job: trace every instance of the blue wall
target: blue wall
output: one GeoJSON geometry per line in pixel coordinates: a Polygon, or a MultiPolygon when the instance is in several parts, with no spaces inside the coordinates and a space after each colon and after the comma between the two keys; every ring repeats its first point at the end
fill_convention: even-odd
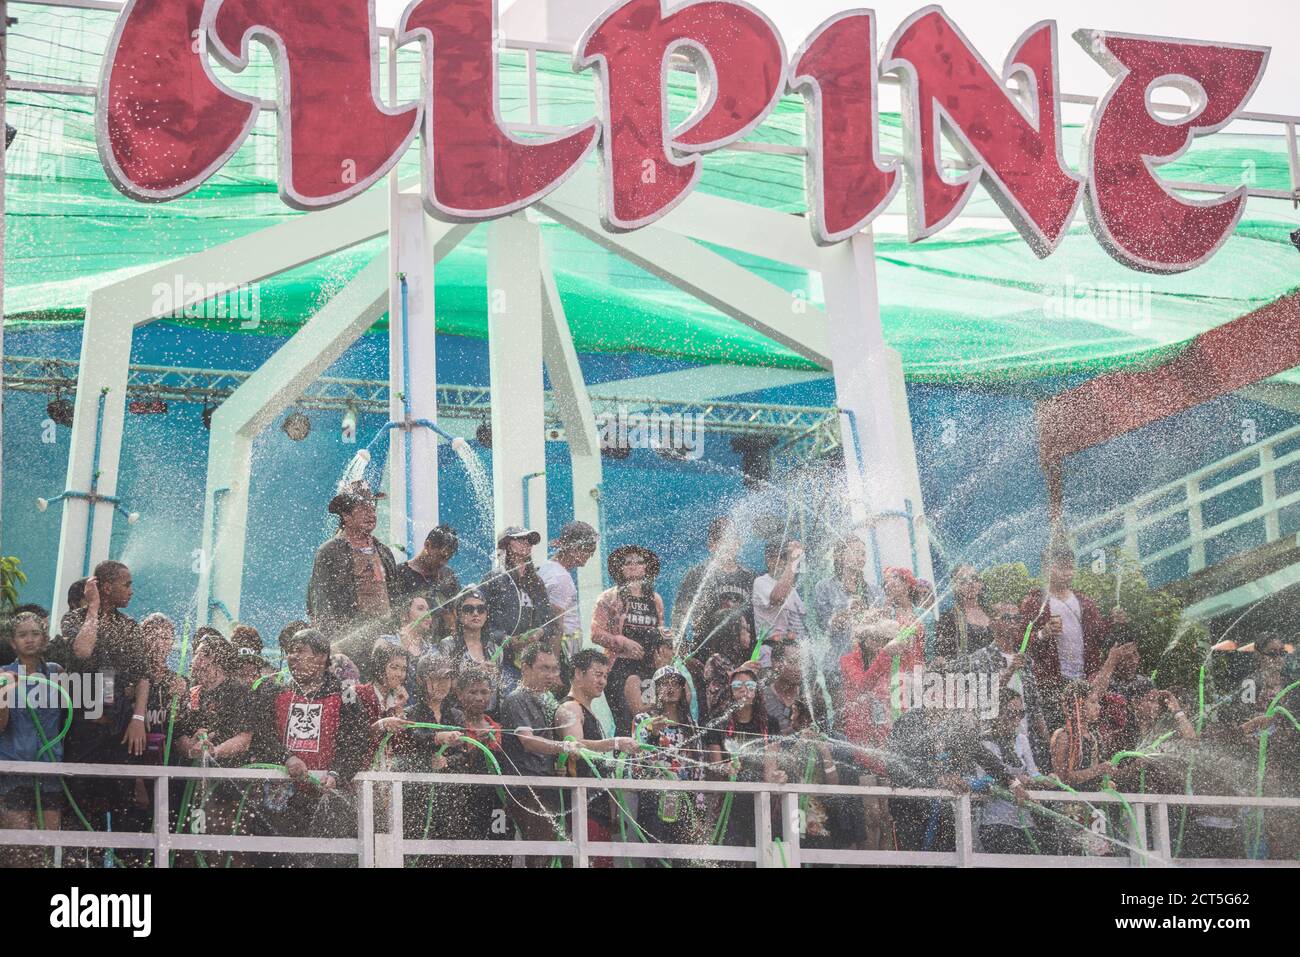
{"type": "MultiPolygon", "coordinates": [[[[1046,541],[1046,490],[1038,462],[1032,403],[1062,383],[1040,383],[1001,392],[935,385],[910,385],[907,392],[939,578],[957,561],[1025,560],[1033,569],[1046,541]]],[[[143,515],[135,527],[117,520],[111,552],[137,573],[136,615],[159,609],[180,617],[191,608],[196,580],[194,552],[199,548],[208,433],[202,428],[199,405],[173,403],[167,416],[128,416],[119,490],[126,504],[143,515]]],[[[342,444],[337,415],[320,413],[307,440],[295,444],[277,428],[269,428],[255,443],[242,617],[273,635],[286,620],[300,616],[314,549],[334,531],[325,506],[355,446],[342,444]]],[[[701,462],[675,462],[644,449],[605,465],[609,544],[639,541],[657,550],[663,561],[660,591],[670,599],[687,568],[704,557],[707,521],[741,503],[747,495],[729,441],[713,437],[701,462]]],[[[1296,417],[1230,397],[1071,458],[1066,470],[1066,505],[1072,515],[1094,514],[1240,447],[1240,419],[1254,417],[1260,438],[1292,424],[1296,417]]],[[[18,555],[29,578],[21,599],[48,604],[52,590],[60,514],[57,506],[38,514],[33,500],[63,491],[69,431],[59,428],[53,445],[41,441],[47,395],[8,393],[4,405],[3,553],[18,555]]],[[[155,324],[135,333],[133,362],[215,368],[255,368],[284,341],[264,336],[219,334],[155,324]]],[[[473,580],[488,568],[491,521],[478,513],[462,466],[447,446],[439,445],[442,517],[462,531],[463,548],[453,564],[463,580],[473,580]]],[[[484,342],[440,335],[437,372],[442,382],[487,385],[488,373],[484,342]]],[[[10,331],[5,344],[10,354],[76,357],[80,349],[80,326],[10,331]]],[[[636,354],[581,356],[589,382],[682,369],[687,363],[636,354]]],[[[330,375],[383,379],[387,373],[386,336],[364,336],[329,371],[330,375]]],[[[548,508],[553,529],[572,517],[567,447],[548,442],[548,508]]],[[[833,399],[828,379],[746,396],[757,401],[830,406],[833,399]]],[[[358,432],[365,442],[382,425],[382,416],[362,416],[358,432]]],[[[751,541],[743,557],[752,568],[761,565],[761,547],[751,541]]]]}

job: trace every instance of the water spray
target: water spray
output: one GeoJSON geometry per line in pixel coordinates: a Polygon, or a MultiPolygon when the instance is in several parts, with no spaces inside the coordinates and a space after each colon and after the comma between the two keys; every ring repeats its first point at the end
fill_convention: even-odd
{"type": "Polygon", "coordinates": [[[399,429],[407,433],[403,446],[404,453],[405,525],[405,551],[408,559],[416,555],[413,517],[414,497],[412,484],[413,466],[413,454],[411,446],[411,433],[418,428],[426,429],[446,440],[461,459],[473,454],[465,440],[451,434],[429,419],[413,419],[410,394],[409,338],[408,323],[408,288],[406,273],[397,273],[401,295],[402,373],[402,391],[399,395],[402,401],[403,417],[400,421],[389,421],[384,424],[366,446],[358,451],[349,462],[344,473],[343,484],[360,479],[373,458],[371,449],[394,429],[399,429]]]}

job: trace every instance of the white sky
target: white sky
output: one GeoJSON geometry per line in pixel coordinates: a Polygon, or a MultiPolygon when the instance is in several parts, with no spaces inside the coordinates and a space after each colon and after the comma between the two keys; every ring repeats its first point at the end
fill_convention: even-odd
{"type": "MultiPolygon", "coordinates": [[[[1300,114],[1300,4],[1293,0],[1089,0],[949,0],[942,5],[989,62],[999,66],[1013,42],[1031,23],[1050,18],[1057,19],[1063,92],[1098,95],[1110,86],[1108,76],[1069,36],[1080,28],[1272,46],[1273,51],[1262,82],[1247,106],[1247,110],[1300,114]]],[[[866,0],[749,0],[776,23],[790,52],[827,16],[846,9],[871,5],[877,12],[879,38],[883,43],[906,16],[925,5],[923,0],[878,0],[873,5],[866,0]]],[[[377,0],[380,23],[394,23],[407,0],[377,0]]],[[[502,12],[515,4],[541,4],[547,0],[500,0],[502,12]]],[[[1276,125],[1266,129],[1251,123],[1249,131],[1278,133],[1276,125]]]]}

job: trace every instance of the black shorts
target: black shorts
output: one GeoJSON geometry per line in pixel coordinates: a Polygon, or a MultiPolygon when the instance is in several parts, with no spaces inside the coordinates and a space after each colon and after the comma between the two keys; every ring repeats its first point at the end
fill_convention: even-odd
{"type": "Polygon", "coordinates": [[[615,722],[615,735],[627,736],[631,734],[633,715],[628,711],[623,693],[627,678],[636,673],[643,662],[631,659],[618,658],[611,664],[607,681],[605,698],[615,722]]]}

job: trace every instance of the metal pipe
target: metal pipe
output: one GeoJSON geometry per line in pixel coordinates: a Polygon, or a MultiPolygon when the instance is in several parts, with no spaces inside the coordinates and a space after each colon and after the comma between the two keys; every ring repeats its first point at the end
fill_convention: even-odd
{"type": "Polygon", "coordinates": [[[522,500],[523,524],[526,530],[530,527],[530,507],[529,484],[531,480],[540,477],[545,477],[546,472],[543,470],[525,474],[522,478],[522,500]]]}
{"type": "Polygon", "coordinates": [[[222,612],[222,613],[231,624],[235,624],[235,618],[228,607],[220,599],[214,598],[209,598],[209,609],[216,609],[222,612]]]}
{"type": "Polygon", "coordinates": [[[883,570],[878,538],[874,524],[868,526],[868,535],[871,548],[877,587],[883,588],[883,570]]]}
{"type": "Polygon", "coordinates": [[[83,565],[83,575],[89,578],[91,570],[91,557],[94,532],[95,510],[99,473],[99,468],[101,452],[103,415],[108,387],[101,388],[97,401],[97,407],[95,433],[89,491],[87,498],[87,521],[83,565]]]}
{"type": "Polygon", "coordinates": [[[406,555],[408,560],[414,557],[413,494],[412,484],[413,464],[413,454],[411,446],[411,411],[408,316],[408,287],[406,274],[402,272],[397,274],[400,286],[402,361],[402,386],[403,422],[407,424],[403,435],[404,461],[404,476],[406,545],[406,555]]]}
{"type": "MultiPolygon", "coordinates": [[[[604,549],[608,549],[608,541],[606,531],[606,513],[602,482],[594,486],[591,491],[592,497],[596,500],[598,511],[598,539],[604,549]]],[[[603,588],[608,588],[611,584],[606,566],[602,564],[600,570],[603,588]]]]}
{"type": "Polygon", "coordinates": [[[849,421],[850,430],[852,435],[860,479],[865,483],[865,466],[856,417],[854,410],[838,406],[839,413],[847,417],[849,421]]]}
{"type": "Polygon", "coordinates": [[[454,444],[458,437],[453,435],[430,420],[426,419],[418,419],[411,422],[412,427],[418,426],[426,428],[432,431],[444,439],[450,444],[454,444]]]}
{"type": "Polygon", "coordinates": [[[915,532],[913,503],[909,498],[904,498],[904,509],[908,527],[908,531],[912,562],[912,571],[914,576],[920,576],[916,531],[915,532]]]}

